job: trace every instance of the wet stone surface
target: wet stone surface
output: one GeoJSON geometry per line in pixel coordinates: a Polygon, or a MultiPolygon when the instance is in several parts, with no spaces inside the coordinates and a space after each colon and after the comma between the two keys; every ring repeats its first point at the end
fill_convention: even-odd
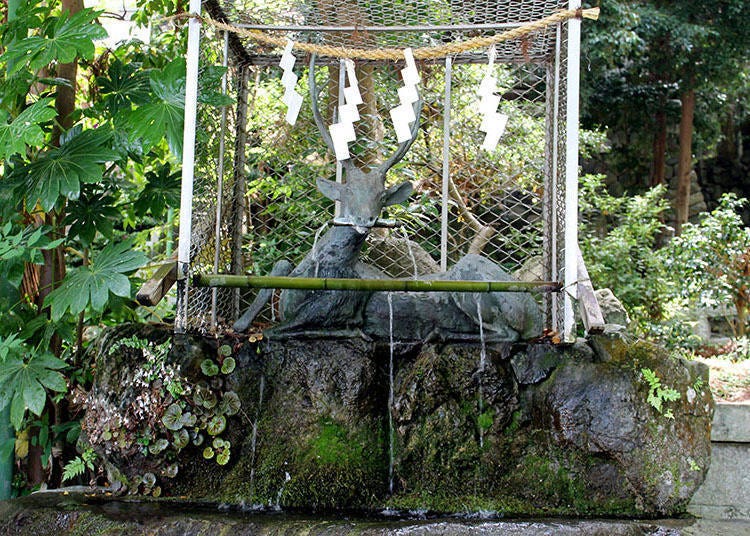
{"type": "MultiPolygon", "coordinates": [[[[163,495],[230,504],[303,509],[324,512],[346,510],[377,511],[387,508],[441,512],[494,512],[502,516],[667,516],[681,514],[704,477],[710,461],[709,429],[713,410],[706,368],[680,359],[659,348],[615,336],[591,342],[580,340],[574,345],[487,343],[483,353],[481,343],[399,343],[393,348],[393,405],[389,405],[390,349],[387,343],[351,338],[307,338],[250,342],[245,338],[218,340],[190,338],[179,341],[167,359],[188,385],[203,381],[200,364],[223,346],[231,347],[236,370],[209,379],[221,399],[228,388],[237,393],[241,406],[237,414],[227,414],[222,438],[231,443],[231,455],[223,466],[202,455],[204,446],[188,445],[177,454],[178,474],[165,477],[153,455],[137,449],[120,448],[100,432],[120,412],[128,412],[140,392],[127,382],[144,366],[144,356],[135,351],[111,351],[113,336],[105,334],[96,359],[98,375],[89,397],[83,436],[106,463],[110,475],[126,477],[119,493],[141,490],[127,480],[151,471],[163,495]],[[680,397],[663,401],[659,412],[648,399],[656,393],[643,376],[648,369],[680,397]],[[117,382],[104,374],[116,368],[117,382]]],[[[183,411],[201,412],[188,404],[183,411]]],[[[159,416],[149,415],[158,428],[159,416]]]]}

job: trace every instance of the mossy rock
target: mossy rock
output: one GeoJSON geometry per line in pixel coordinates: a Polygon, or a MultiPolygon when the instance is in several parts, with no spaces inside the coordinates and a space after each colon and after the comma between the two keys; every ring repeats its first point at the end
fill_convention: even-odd
{"type": "MultiPolygon", "coordinates": [[[[201,362],[207,358],[220,360],[229,347],[236,366],[232,373],[207,379],[237,393],[241,411],[229,417],[221,439],[231,442],[231,455],[226,466],[203,458],[201,447],[191,445],[176,454],[180,469],[175,478],[165,479],[158,461],[140,451],[128,456],[103,440],[94,444],[113,476],[128,480],[150,469],[165,494],[223,503],[320,510],[403,508],[449,513],[490,510],[505,515],[613,515],[651,516],[680,514],[704,476],[709,464],[712,406],[706,368],[675,357],[653,345],[620,339],[555,346],[547,343],[487,346],[481,373],[482,349],[478,343],[397,345],[394,356],[393,455],[393,493],[389,493],[389,349],[360,339],[294,339],[278,342],[187,337],[177,341],[166,360],[186,383],[201,379],[201,362]],[[659,378],[663,387],[679,392],[679,399],[664,401],[660,412],[648,401],[653,389],[643,375],[646,368],[659,378]]],[[[145,359],[142,352],[109,352],[118,339],[149,332],[155,345],[171,337],[167,328],[123,327],[104,333],[98,348],[97,374],[84,421],[84,439],[98,433],[114,418],[132,414],[132,403],[143,389],[134,378],[145,359]]],[[[138,428],[153,417],[146,412],[138,428]]]]}

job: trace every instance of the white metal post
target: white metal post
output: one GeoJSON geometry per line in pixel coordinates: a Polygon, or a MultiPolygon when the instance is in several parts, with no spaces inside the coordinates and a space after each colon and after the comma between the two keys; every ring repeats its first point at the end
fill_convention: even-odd
{"type": "MultiPolygon", "coordinates": [[[[178,297],[175,324],[175,331],[180,333],[185,331],[186,325],[188,279],[190,264],[191,233],[195,148],[195,139],[197,112],[197,104],[200,28],[200,22],[197,17],[189,18],[188,27],[188,39],[186,65],[186,81],[183,142],[182,173],[177,270],[178,297]]],[[[190,0],[189,11],[192,15],[200,16],[201,8],[201,0],[190,0]]]]}
{"type": "MultiPolygon", "coordinates": [[[[568,20],[568,31],[566,107],[566,163],[565,186],[565,229],[564,234],[565,248],[564,252],[565,262],[564,293],[564,341],[575,342],[575,330],[574,301],[578,296],[577,282],[578,220],[578,158],[579,140],[578,135],[580,72],[580,19],[574,18],[568,20]]],[[[582,6],[580,0],[570,0],[569,9],[578,9],[582,6]]]]}

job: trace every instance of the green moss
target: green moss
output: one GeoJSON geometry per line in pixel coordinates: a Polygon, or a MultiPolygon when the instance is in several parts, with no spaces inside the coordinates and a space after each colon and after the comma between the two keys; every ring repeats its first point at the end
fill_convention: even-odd
{"type": "Polygon", "coordinates": [[[336,466],[347,465],[361,461],[365,450],[367,446],[357,439],[365,438],[351,438],[348,430],[343,426],[328,419],[322,419],[318,435],[314,438],[306,455],[308,462],[314,461],[322,465],[328,464],[336,466]]]}

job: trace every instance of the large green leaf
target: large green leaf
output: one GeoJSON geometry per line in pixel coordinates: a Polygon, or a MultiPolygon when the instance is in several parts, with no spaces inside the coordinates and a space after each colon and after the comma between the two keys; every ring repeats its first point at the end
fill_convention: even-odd
{"type": "Polygon", "coordinates": [[[182,156],[185,79],[186,74],[184,60],[176,60],[167,65],[163,70],[153,70],[150,74],[150,85],[154,96],[152,101],[135,109],[121,114],[125,127],[129,130],[131,139],[138,138],[145,140],[146,144],[153,146],[165,137],[172,152],[178,159],[182,156]]]}
{"type": "Polygon", "coordinates": [[[91,183],[100,181],[103,176],[103,164],[118,159],[120,155],[111,149],[112,132],[103,128],[82,130],[75,127],[64,140],[60,147],[49,150],[20,171],[23,181],[19,194],[27,196],[28,205],[38,200],[44,211],[52,210],[61,195],[73,201],[79,197],[81,181],[91,183]]]}
{"type": "Polygon", "coordinates": [[[108,238],[112,237],[114,222],[120,218],[120,211],[114,206],[115,198],[108,193],[99,191],[98,187],[94,185],[83,185],[79,199],[70,203],[68,213],[64,223],[69,226],[68,237],[79,237],[82,243],[87,246],[91,245],[97,232],[108,238]]]}
{"type": "Polygon", "coordinates": [[[59,320],[68,309],[73,314],[78,314],[88,306],[97,311],[101,311],[108,302],[110,293],[117,296],[130,297],[130,282],[126,274],[134,271],[146,263],[147,258],[142,252],[133,250],[133,246],[131,240],[117,243],[110,244],[97,254],[90,265],[80,267],[68,274],[60,286],[47,296],[45,304],[50,306],[52,319],[59,320]]]}
{"type": "Polygon", "coordinates": [[[45,21],[42,35],[36,35],[14,41],[7,48],[4,58],[11,66],[11,72],[15,72],[27,64],[32,71],[45,67],[54,61],[61,63],[71,63],[77,56],[86,59],[92,59],[95,53],[94,40],[103,39],[108,35],[105,29],[92,21],[102,12],[92,10],[87,8],[69,17],[67,12],[57,17],[50,17],[45,21]]]}
{"type": "Polygon", "coordinates": [[[111,63],[106,76],[97,77],[97,81],[104,103],[113,117],[123,110],[130,110],[132,105],[146,104],[149,99],[149,72],[132,63],[125,64],[120,59],[116,59],[111,63]]]}
{"type": "Polygon", "coordinates": [[[58,371],[68,366],[64,361],[47,352],[33,352],[25,353],[16,352],[9,355],[0,365],[0,410],[10,404],[11,421],[16,430],[21,427],[26,409],[39,417],[44,409],[46,398],[46,389],[58,392],[66,391],[67,385],[62,374],[58,371]]]}
{"type": "Polygon", "coordinates": [[[14,154],[25,154],[27,146],[42,146],[44,142],[44,134],[39,124],[50,120],[55,117],[57,111],[51,106],[52,98],[41,99],[24,110],[11,122],[6,123],[7,113],[0,109],[0,160],[4,160],[14,154]]]}
{"type": "Polygon", "coordinates": [[[143,216],[150,212],[155,219],[162,219],[166,210],[170,207],[178,207],[180,203],[181,187],[180,172],[171,172],[171,167],[168,163],[164,163],[156,172],[150,171],[146,173],[147,182],[134,204],[134,208],[137,215],[143,216]]]}

